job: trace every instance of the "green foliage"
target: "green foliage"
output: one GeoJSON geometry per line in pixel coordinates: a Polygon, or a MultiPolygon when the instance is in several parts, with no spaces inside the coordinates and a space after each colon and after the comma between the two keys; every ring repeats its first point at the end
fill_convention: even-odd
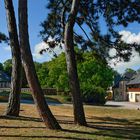
{"type": "Polygon", "coordinates": [[[113,75],[114,73],[112,69],[105,63],[101,60],[99,59],[97,60],[92,53],[93,52],[88,52],[83,54],[84,60],[82,63],[78,64],[78,71],[80,79],[81,87],[82,90],[87,87],[92,88],[92,85],[94,85],[98,87],[102,87],[103,89],[107,89],[112,83],[113,79],[113,75]]]}
{"type": "Polygon", "coordinates": [[[0,71],[3,71],[3,65],[4,64],[0,63],[0,71]]]}
{"type": "Polygon", "coordinates": [[[105,98],[106,96],[106,91],[108,87],[112,85],[113,78],[114,72],[107,64],[100,59],[95,57],[92,52],[87,52],[83,54],[84,61],[82,63],[78,64],[78,72],[80,81],[81,89],[83,97],[83,100],[86,102],[88,102],[96,104],[104,104],[106,100],[105,98]]]}
{"type": "MultiPolygon", "coordinates": [[[[12,68],[12,59],[10,59],[6,60],[3,64],[3,71],[9,75],[10,76],[11,76],[12,68]]],[[[22,67],[22,87],[28,87],[28,85],[25,73],[24,69],[22,67]]]]}
{"type": "Polygon", "coordinates": [[[130,68],[128,68],[125,70],[125,74],[127,72],[131,73],[135,73],[136,71],[130,68]]]}
{"type": "MultiPolygon", "coordinates": [[[[90,51],[89,53],[88,51],[83,53],[83,52],[76,48],[76,55],[78,72],[81,89],[82,94],[84,98],[82,99],[86,102],[90,102],[95,103],[97,102],[101,104],[105,102],[105,98],[106,94],[105,92],[108,87],[112,84],[114,72],[107,64],[104,60],[102,60],[99,56],[97,57],[94,52],[90,51]],[[93,100],[93,96],[95,100],[93,100]]],[[[42,87],[44,87],[55,88],[64,93],[63,95],[68,95],[69,88],[67,71],[65,58],[65,54],[63,53],[56,58],[49,62],[41,63],[35,62],[35,66],[40,83],[42,87]]],[[[11,74],[12,64],[12,60],[8,60],[4,62],[3,66],[4,71],[8,73],[9,74],[11,74]]],[[[27,82],[26,80],[25,73],[23,70],[23,87],[27,87],[27,82]]],[[[72,99],[68,96],[65,97],[69,98],[66,100],[70,100],[72,99]]]]}
{"type": "Polygon", "coordinates": [[[37,72],[40,68],[41,66],[42,68],[42,64],[38,62],[34,62],[35,68],[37,72]]]}
{"type": "Polygon", "coordinates": [[[9,76],[11,76],[12,68],[12,59],[10,59],[6,60],[3,64],[3,68],[5,73],[6,72],[9,76]]]}
{"type": "Polygon", "coordinates": [[[69,89],[68,86],[68,79],[66,67],[65,57],[64,53],[63,53],[59,55],[59,57],[53,59],[52,61],[43,63],[42,64],[35,62],[35,65],[38,77],[42,87],[46,87],[57,88],[58,90],[62,90],[67,91],[69,89]]]}
{"type": "MultiPolygon", "coordinates": [[[[107,64],[108,63],[104,62],[101,58],[95,56],[94,52],[80,52],[77,48],[76,50],[76,56],[78,64],[78,72],[81,89],[84,99],[85,102],[89,101],[93,103],[99,102],[101,104],[105,102],[105,98],[106,94],[105,92],[108,87],[112,84],[114,72],[107,64]],[[92,100],[93,97],[97,99],[96,100],[92,100]],[[90,99],[91,97],[91,101],[90,99]]],[[[49,87],[56,88],[61,91],[63,91],[63,93],[68,95],[69,88],[67,71],[66,66],[65,56],[64,53],[63,53],[58,56],[58,57],[53,59],[52,61],[41,64],[40,65],[37,70],[37,72],[40,82],[43,87],[49,87]]]]}
{"type": "Polygon", "coordinates": [[[46,95],[47,99],[51,99],[55,100],[60,103],[70,103],[71,101],[71,97],[66,95],[65,96],[63,95],[47,95],[47,97],[46,95]]]}
{"type": "Polygon", "coordinates": [[[87,103],[96,104],[100,105],[105,104],[106,100],[106,96],[107,96],[106,92],[103,88],[99,87],[97,87],[91,86],[93,87],[88,88],[90,87],[85,88],[82,93],[84,94],[82,94],[83,96],[83,101],[87,103]]]}
{"type": "Polygon", "coordinates": [[[35,61],[35,66],[37,73],[40,83],[42,86],[43,87],[47,87],[48,83],[48,67],[47,69],[46,63],[41,64],[36,62],[35,61]]]}

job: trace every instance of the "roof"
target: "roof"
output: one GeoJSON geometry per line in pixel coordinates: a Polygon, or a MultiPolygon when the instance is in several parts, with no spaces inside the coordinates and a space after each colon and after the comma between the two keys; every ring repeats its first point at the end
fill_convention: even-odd
{"type": "Polygon", "coordinates": [[[7,74],[2,71],[0,71],[0,82],[10,82],[10,78],[7,74]]]}
{"type": "Polygon", "coordinates": [[[113,87],[116,88],[120,87],[119,86],[120,81],[125,81],[129,82],[134,75],[136,75],[136,72],[128,72],[124,73],[121,77],[120,75],[115,76],[114,85],[113,87]]]}
{"type": "Polygon", "coordinates": [[[140,73],[139,73],[135,75],[134,75],[127,84],[127,85],[131,85],[140,84],[140,73]]]}
{"type": "Polygon", "coordinates": [[[128,72],[124,73],[124,75],[122,76],[122,80],[125,81],[129,81],[135,74],[136,76],[136,72],[128,72]]]}

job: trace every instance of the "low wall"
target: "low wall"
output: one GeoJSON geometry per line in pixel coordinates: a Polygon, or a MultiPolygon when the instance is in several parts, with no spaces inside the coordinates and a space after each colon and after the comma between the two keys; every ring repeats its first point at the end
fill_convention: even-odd
{"type": "MultiPolygon", "coordinates": [[[[57,90],[54,88],[44,88],[42,89],[45,95],[57,95],[57,90]]],[[[0,88],[0,92],[6,91],[10,91],[12,89],[8,88],[0,88]]],[[[30,92],[31,91],[30,88],[22,88],[22,90],[21,88],[22,92],[30,92]]]]}

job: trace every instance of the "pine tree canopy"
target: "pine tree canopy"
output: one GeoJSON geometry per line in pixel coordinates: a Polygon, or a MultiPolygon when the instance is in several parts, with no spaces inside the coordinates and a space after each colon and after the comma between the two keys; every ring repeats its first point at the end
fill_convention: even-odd
{"type": "MultiPolygon", "coordinates": [[[[120,60],[129,61],[130,57],[132,54],[132,49],[134,49],[139,52],[140,52],[140,48],[139,44],[134,43],[132,44],[128,44],[124,42],[121,40],[121,36],[115,28],[121,25],[125,27],[130,23],[136,22],[140,23],[140,4],[139,0],[114,0],[110,1],[104,0],[81,0],[80,6],[76,20],[76,22],[74,30],[74,38],[75,44],[79,46],[80,48],[84,50],[89,49],[95,50],[96,53],[106,59],[119,58],[120,60]],[[107,33],[105,34],[102,33],[101,25],[100,22],[102,21],[106,23],[107,33]],[[113,48],[116,50],[116,55],[111,57],[109,54],[109,50],[113,48]],[[81,29],[81,32],[78,31],[77,28],[81,29]]],[[[42,29],[40,33],[45,42],[47,42],[49,37],[53,38],[56,45],[60,44],[64,42],[64,35],[65,25],[69,19],[68,20],[68,15],[70,12],[72,1],[73,0],[49,0],[46,7],[48,12],[46,19],[41,23],[42,29]]]]}
{"type": "Polygon", "coordinates": [[[4,34],[0,32],[0,43],[3,41],[7,43],[8,39],[5,34],[4,34]]]}

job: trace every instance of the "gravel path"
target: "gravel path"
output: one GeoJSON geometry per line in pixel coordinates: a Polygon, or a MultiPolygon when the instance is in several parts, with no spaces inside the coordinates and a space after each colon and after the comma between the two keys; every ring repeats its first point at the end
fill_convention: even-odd
{"type": "Polygon", "coordinates": [[[140,102],[134,102],[136,103],[128,102],[121,102],[111,101],[107,101],[106,106],[112,106],[120,108],[134,109],[140,109],[140,102]]]}

